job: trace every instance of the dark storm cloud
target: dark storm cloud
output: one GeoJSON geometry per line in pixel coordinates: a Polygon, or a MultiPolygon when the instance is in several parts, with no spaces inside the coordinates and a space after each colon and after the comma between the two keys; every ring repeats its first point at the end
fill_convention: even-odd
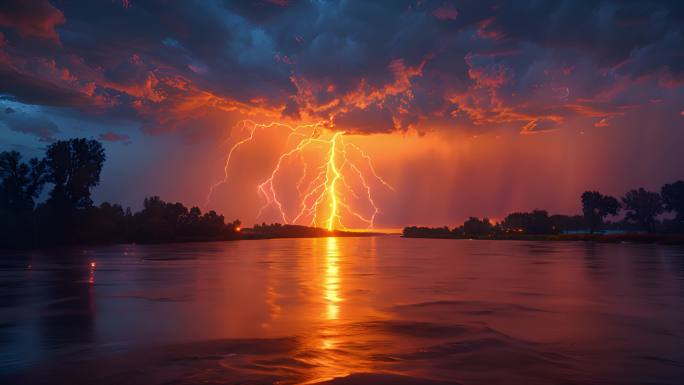
{"type": "Polygon", "coordinates": [[[0,92],[23,103],[71,108],[74,115],[92,113],[137,119],[148,132],[176,131],[203,124],[203,119],[219,119],[217,112],[311,120],[328,119],[339,129],[366,133],[449,127],[471,130],[509,128],[528,133],[561,128],[569,119],[584,118],[600,126],[651,99],[662,99],[667,90],[684,86],[683,43],[684,3],[677,1],[548,1],[544,0],[424,1],[207,1],[185,2],[131,1],[128,7],[120,2],[52,2],[36,1],[5,1],[0,8],[0,92]]]}
{"type": "Polygon", "coordinates": [[[676,57],[681,49],[682,24],[684,12],[684,3],[680,1],[579,1],[565,0],[563,1],[541,1],[503,2],[498,8],[496,14],[482,30],[497,35],[499,39],[508,39],[531,42],[541,47],[553,49],[562,48],[575,48],[579,52],[589,56],[602,67],[612,67],[629,60],[642,61],[637,50],[660,46],[662,50],[656,55],[660,60],[652,60],[645,65],[647,73],[666,67],[681,74],[681,68],[676,68],[672,65],[677,63],[676,57]],[[679,45],[670,43],[678,40],[679,45]]]}
{"type": "Polygon", "coordinates": [[[0,3],[0,27],[8,27],[18,32],[21,36],[51,39],[57,40],[58,36],[55,31],[55,27],[64,23],[65,19],[63,13],[45,0],[24,0],[20,1],[9,1],[0,3]]]}
{"type": "Polygon", "coordinates": [[[43,116],[26,111],[17,110],[10,107],[4,107],[0,113],[0,124],[13,131],[35,136],[42,142],[50,142],[54,141],[54,136],[60,132],[60,131],[55,123],[43,116]]]}
{"type": "Polygon", "coordinates": [[[65,107],[77,107],[90,104],[89,98],[82,94],[69,89],[63,88],[35,77],[23,74],[17,71],[11,70],[0,69],[0,92],[5,93],[18,100],[25,103],[65,107]]]}
{"type": "Polygon", "coordinates": [[[392,113],[388,110],[374,106],[370,106],[366,109],[354,109],[348,112],[340,114],[336,120],[337,124],[342,127],[347,127],[351,128],[350,132],[391,132],[395,130],[392,113]]]}

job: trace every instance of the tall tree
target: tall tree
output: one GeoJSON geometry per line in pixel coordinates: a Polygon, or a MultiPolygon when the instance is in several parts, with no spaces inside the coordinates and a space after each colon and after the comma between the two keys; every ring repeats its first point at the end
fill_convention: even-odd
{"type": "Polygon", "coordinates": [[[661,192],[665,210],[675,213],[675,231],[684,231],[684,181],[678,181],[671,184],[667,184],[662,187],[661,192]]]}
{"type": "Polygon", "coordinates": [[[0,246],[15,246],[29,243],[33,237],[34,232],[32,230],[34,216],[33,215],[34,201],[40,193],[45,182],[44,163],[35,158],[30,159],[28,163],[22,162],[20,153],[14,151],[0,153],[0,246]]]}
{"type": "Polygon", "coordinates": [[[636,221],[646,230],[650,232],[655,231],[655,217],[664,211],[662,198],[658,193],[648,191],[642,188],[628,191],[622,200],[625,210],[627,210],[626,219],[636,221]]]}
{"type": "Polygon", "coordinates": [[[34,206],[34,200],[40,193],[45,182],[45,163],[35,158],[30,159],[28,164],[21,161],[21,153],[14,151],[4,152],[0,152],[0,208],[16,212],[31,211],[34,206]]]}
{"type": "Polygon", "coordinates": [[[620,208],[620,204],[616,198],[602,194],[597,191],[586,191],[581,195],[583,213],[586,223],[589,227],[590,233],[594,233],[603,223],[604,218],[608,215],[617,215],[620,208]]]}
{"type": "Polygon", "coordinates": [[[92,206],[91,193],[91,188],[99,184],[100,174],[106,157],[104,149],[99,141],[80,138],[64,141],[59,141],[52,144],[47,148],[45,161],[47,169],[48,180],[54,185],[47,203],[59,209],[77,209],[86,208],[92,206]]]}

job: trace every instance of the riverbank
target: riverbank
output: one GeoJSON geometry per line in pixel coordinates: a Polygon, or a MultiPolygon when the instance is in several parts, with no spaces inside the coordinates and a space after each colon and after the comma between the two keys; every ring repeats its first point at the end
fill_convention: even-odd
{"type": "Polygon", "coordinates": [[[124,240],[117,242],[83,242],[59,244],[42,244],[22,245],[11,247],[0,245],[0,250],[16,251],[17,250],[28,250],[58,248],[76,246],[93,246],[123,244],[139,244],[143,245],[150,244],[183,244],[187,243],[253,240],[287,238],[313,238],[336,237],[357,237],[386,236],[391,234],[381,232],[363,231],[328,230],[323,228],[294,225],[278,225],[280,224],[250,228],[246,228],[216,236],[189,236],[166,239],[161,239],[146,241],[124,240]]]}
{"type": "Polygon", "coordinates": [[[487,240],[510,240],[533,241],[579,241],[605,243],[636,243],[653,244],[684,245],[684,234],[656,234],[634,233],[627,233],[625,234],[513,234],[507,235],[475,236],[470,237],[450,234],[424,234],[402,235],[403,238],[420,238],[443,239],[464,239],[487,240]]]}

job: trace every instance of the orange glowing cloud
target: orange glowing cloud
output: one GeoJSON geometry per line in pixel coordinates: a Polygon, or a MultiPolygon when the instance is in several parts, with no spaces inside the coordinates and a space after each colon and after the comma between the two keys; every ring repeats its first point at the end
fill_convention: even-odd
{"type": "MultiPolygon", "coordinates": [[[[302,77],[292,76],[291,80],[297,90],[297,95],[295,99],[300,107],[301,118],[319,118],[328,119],[339,129],[355,131],[355,127],[348,127],[338,126],[336,118],[356,110],[367,110],[371,107],[380,108],[389,108],[388,100],[392,98],[392,109],[394,114],[406,113],[407,108],[414,96],[412,89],[412,79],[422,76],[423,69],[429,59],[423,60],[418,66],[407,66],[403,59],[395,59],[388,64],[387,70],[392,76],[392,81],[378,85],[373,85],[365,78],[360,78],[354,87],[349,91],[337,95],[322,103],[317,100],[316,96],[323,91],[331,94],[336,91],[336,87],[332,84],[327,83],[319,84],[302,77]]],[[[401,129],[399,125],[393,123],[395,129],[401,129]]]]}

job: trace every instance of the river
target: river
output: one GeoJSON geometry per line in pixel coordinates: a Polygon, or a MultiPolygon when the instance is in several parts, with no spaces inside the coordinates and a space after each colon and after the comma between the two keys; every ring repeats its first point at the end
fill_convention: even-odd
{"type": "Polygon", "coordinates": [[[122,245],[2,254],[0,274],[0,383],[139,384],[300,384],[321,382],[343,384],[681,384],[684,371],[684,248],[672,246],[565,242],[486,241],[419,239],[382,237],[289,239],[158,245],[122,245]]]}

